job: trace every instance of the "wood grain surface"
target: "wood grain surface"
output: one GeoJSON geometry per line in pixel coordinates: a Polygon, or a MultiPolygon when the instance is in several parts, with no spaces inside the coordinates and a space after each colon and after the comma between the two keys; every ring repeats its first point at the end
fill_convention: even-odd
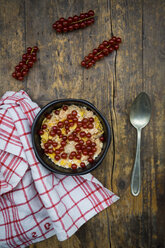
{"type": "Polygon", "coordinates": [[[103,113],[110,123],[113,136],[110,148],[106,157],[101,166],[92,173],[107,187],[121,197],[119,201],[90,220],[85,224],[68,240],[59,242],[55,236],[42,242],[29,246],[29,248],[87,248],[151,248],[165,248],[164,232],[165,228],[165,158],[164,148],[165,144],[165,17],[165,0],[90,0],[58,0],[0,0],[0,93],[1,97],[7,90],[14,91],[25,90],[30,96],[35,101],[42,107],[51,100],[63,98],[81,98],[90,101],[103,113]],[[141,194],[137,197],[133,197],[130,192],[130,179],[136,151],[136,131],[129,122],[129,110],[134,99],[141,91],[145,91],[150,96],[152,107],[151,121],[142,132],[141,160],[142,182],[141,194]],[[96,13],[96,23],[83,30],[58,35],[53,31],[51,26],[53,22],[63,16],[67,17],[93,9],[96,13]],[[80,66],[81,59],[104,40],[110,39],[112,33],[122,38],[122,43],[119,50],[98,63],[88,71],[80,66]],[[20,60],[27,46],[38,45],[40,50],[38,56],[38,61],[23,82],[19,82],[11,77],[14,67],[20,60]]]}

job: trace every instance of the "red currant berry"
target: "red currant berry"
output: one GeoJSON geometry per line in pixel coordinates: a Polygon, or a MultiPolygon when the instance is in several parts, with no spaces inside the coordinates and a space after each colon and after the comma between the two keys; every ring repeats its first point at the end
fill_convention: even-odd
{"type": "Polygon", "coordinates": [[[100,44],[98,48],[99,50],[103,50],[105,48],[103,44],[100,44]]]}
{"type": "Polygon", "coordinates": [[[23,77],[27,75],[27,72],[26,71],[22,71],[22,75],[23,77]]]}
{"type": "Polygon", "coordinates": [[[32,50],[32,48],[30,47],[27,48],[27,53],[29,53],[30,54],[32,50]]]}
{"type": "Polygon", "coordinates": [[[73,22],[73,18],[72,17],[68,17],[68,20],[67,18],[68,23],[72,23],[73,22]]]}
{"type": "Polygon", "coordinates": [[[85,18],[85,14],[83,13],[80,14],[80,19],[84,19],[85,18]]]}
{"type": "Polygon", "coordinates": [[[59,161],[60,160],[60,156],[59,155],[55,155],[55,157],[54,157],[56,161],[59,161]]]}
{"type": "Polygon", "coordinates": [[[115,43],[113,39],[110,39],[109,42],[110,45],[114,45],[115,43]]]}
{"type": "Polygon", "coordinates": [[[76,14],[73,18],[74,23],[75,22],[79,20],[79,18],[76,14]]]}
{"type": "Polygon", "coordinates": [[[44,123],[42,126],[42,129],[46,129],[47,127],[46,123],[45,125],[44,123]]]}
{"type": "Polygon", "coordinates": [[[74,171],[75,170],[77,169],[77,165],[76,164],[72,164],[71,167],[74,171]]]}
{"type": "Polygon", "coordinates": [[[114,49],[113,47],[109,47],[108,49],[110,54],[111,53],[115,50],[114,49]]]}
{"type": "Polygon", "coordinates": [[[46,148],[47,148],[51,145],[49,143],[45,143],[44,146],[46,148]]]}
{"type": "Polygon", "coordinates": [[[57,125],[59,128],[63,128],[64,124],[63,122],[59,121],[57,125]]]}
{"type": "Polygon", "coordinates": [[[75,142],[79,142],[79,138],[77,137],[75,137],[74,140],[75,142]]]}
{"type": "Polygon", "coordinates": [[[87,56],[83,58],[85,59],[84,60],[87,62],[89,59],[87,56]]]}
{"type": "Polygon", "coordinates": [[[74,126],[74,122],[70,122],[69,125],[69,127],[73,127],[74,126]]]}
{"type": "Polygon", "coordinates": [[[116,37],[114,35],[111,39],[114,41],[116,41],[116,37]]]}
{"type": "Polygon", "coordinates": [[[120,37],[117,37],[116,40],[117,43],[121,43],[122,41],[120,37]]]}
{"type": "Polygon", "coordinates": [[[77,123],[78,122],[78,118],[76,117],[74,117],[73,120],[73,122],[77,123]]]}
{"type": "Polygon", "coordinates": [[[81,155],[79,154],[77,154],[76,157],[79,161],[81,159],[81,155]]]}
{"type": "Polygon", "coordinates": [[[67,142],[66,144],[66,141],[62,140],[64,141],[61,141],[61,146],[66,146],[67,142]]]}
{"type": "Polygon", "coordinates": [[[21,69],[21,68],[18,64],[15,68],[15,70],[19,72],[21,69]]]}
{"type": "Polygon", "coordinates": [[[80,144],[76,144],[75,146],[76,150],[78,150],[82,147],[81,146],[80,144]]]}
{"type": "Polygon", "coordinates": [[[38,134],[39,133],[41,135],[45,134],[44,133],[44,131],[43,130],[39,130],[38,134]]]}
{"type": "Polygon", "coordinates": [[[51,115],[50,114],[46,114],[46,117],[47,119],[51,119],[51,115]]]}
{"type": "Polygon", "coordinates": [[[109,42],[107,41],[103,41],[103,43],[101,43],[105,46],[108,46],[109,44],[109,42]]]}
{"type": "Polygon", "coordinates": [[[117,50],[119,49],[119,45],[117,43],[115,46],[114,44],[114,49],[117,50]]]}
{"type": "Polygon", "coordinates": [[[86,64],[85,60],[84,62],[83,60],[81,63],[82,66],[85,66],[86,64]]]}
{"type": "Polygon", "coordinates": [[[93,163],[94,159],[93,161],[93,158],[89,157],[88,160],[89,163],[93,163]]]}
{"type": "Polygon", "coordinates": [[[60,150],[58,149],[56,149],[55,152],[55,154],[60,154],[60,150]]]}
{"type": "Polygon", "coordinates": [[[91,145],[92,143],[92,141],[91,140],[87,140],[86,143],[87,145],[91,145]]]}
{"type": "Polygon", "coordinates": [[[83,145],[84,143],[83,139],[82,141],[81,139],[79,142],[80,145],[83,145]]]}
{"type": "Polygon", "coordinates": [[[68,21],[64,20],[66,21],[63,21],[63,26],[66,27],[68,26],[68,21]]]}
{"type": "Polygon", "coordinates": [[[54,152],[53,149],[49,149],[48,152],[48,153],[52,154],[54,152]]]}
{"type": "Polygon", "coordinates": [[[64,151],[64,147],[59,147],[59,151],[61,152],[64,151]]]}
{"type": "Polygon", "coordinates": [[[68,32],[68,28],[66,27],[64,27],[63,30],[63,32],[68,32]]]}
{"type": "Polygon", "coordinates": [[[68,138],[69,141],[73,141],[74,139],[73,135],[69,135],[68,138]]]}
{"type": "Polygon", "coordinates": [[[83,21],[80,25],[81,28],[85,28],[86,26],[86,25],[83,21]]]}
{"type": "Polygon", "coordinates": [[[89,123],[88,126],[89,129],[93,129],[94,127],[95,126],[91,123],[89,123]]]}
{"type": "Polygon", "coordinates": [[[63,30],[58,28],[55,30],[59,33],[63,32],[61,31],[63,30]]]}
{"type": "Polygon", "coordinates": [[[102,59],[104,57],[103,53],[100,53],[97,57],[99,58],[97,59],[102,59]]]}
{"type": "Polygon", "coordinates": [[[54,30],[55,29],[57,28],[57,24],[54,23],[52,26],[54,30]]]}
{"type": "Polygon", "coordinates": [[[76,24],[75,23],[73,27],[75,28],[73,29],[78,29],[79,28],[79,24],[77,23],[76,24]]]}
{"type": "Polygon", "coordinates": [[[100,141],[104,142],[104,137],[102,135],[100,138],[100,141]]]}
{"type": "Polygon", "coordinates": [[[58,128],[56,132],[59,136],[61,134],[61,130],[59,129],[58,128]]]}
{"type": "Polygon", "coordinates": [[[77,116],[77,111],[75,110],[72,111],[72,116],[77,116]]]}
{"type": "Polygon", "coordinates": [[[104,48],[103,51],[104,55],[107,56],[109,52],[109,49],[108,48],[104,48]]]}
{"type": "Polygon", "coordinates": [[[91,53],[89,53],[88,56],[90,59],[93,59],[94,55],[91,53]]]}
{"type": "Polygon", "coordinates": [[[85,137],[86,135],[87,134],[83,131],[81,132],[80,133],[80,137],[85,137]]]}
{"type": "Polygon", "coordinates": [[[58,110],[56,110],[53,112],[57,115],[59,115],[60,111],[58,110]]]}
{"type": "Polygon", "coordinates": [[[85,148],[82,152],[84,156],[85,154],[85,156],[88,155],[88,152],[85,148]]]}
{"type": "Polygon", "coordinates": [[[49,133],[50,135],[50,136],[54,137],[56,134],[52,129],[49,133]]]}
{"type": "Polygon", "coordinates": [[[67,136],[63,136],[62,138],[65,142],[67,140],[67,136]]]}
{"type": "Polygon", "coordinates": [[[80,121],[78,121],[77,125],[78,127],[82,127],[82,122],[80,121]]]}
{"type": "Polygon", "coordinates": [[[70,153],[69,158],[71,161],[73,158],[73,157],[70,153]]]}
{"type": "Polygon", "coordinates": [[[58,145],[58,143],[54,141],[53,140],[53,145],[52,143],[53,147],[57,147],[58,145]]]}
{"type": "Polygon", "coordinates": [[[48,139],[47,143],[48,141],[48,144],[52,144],[51,145],[53,144],[53,140],[52,139],[48,139]]]}
{"type": "Polygon", "coordinates": [[[80,127],[77,127],[75,130],[76,133],[79,133],[81,131],[80,127]]]}
{"type": "Polygon", "coordinates": [[[27,58],[27,54],[23,54],[22,57],[22,59],[26,60],[27,58]]]}
{"type": "Polygon", "coordinates": [[[96,146],[96,143],[94,142],[93,141],[91,146],[94,147],[96,146]]]}
{"type": "Polygon", "coordinates": [[[68,106],[64,105],[62,109],[65,111],[68,109],[68,106]]]}
{"type": "Polygon", "coordinates": [[[24,64],[22,61],[19,63],[20,68],[21,67],[22,68],[24,64]]]}
{"type": "Polygon", "coordinates": [[[59,22],[64,22],[65,20],[64,16],[63,18],[62,16],[59,20],[59,22]]]}
{"type": "Polygon", "coordinates": [[[16,73],[14,71],[12,74],[13,78],[17,78],[16,73]]]}
{"type": "Polygon", "coordinates": [[[72,120],[72,118],[73,118],[71,114],[68,114],[67,117],[68,120],[72,120]]]}
{"type": "Polygon", "coordinates": [[[33,49],[34,52],[37,52],[38,51],[38,47],[36,46],[34,46],[33,49]]]}
{"type": "Polygon", "coordinates": [[[69,123],[68,119],[67,121],[66,119],[64,122],[65,125],[68,125],[69,123]]]}
{"type": "Polygon", "coordinates": [[[81,162],[80,164],[81,168],[85,168],[86,166],[84,162],[81,162]]]}
{"type": "Polygon", "coordinates": [[[91,136],[90,132],[89,134],[88,132],[86,135],[87,138],[90,138],[91,136]]]}
{"type": "Polygon", "coordinates": [[[68,27],[69,31],[73,31],[74,28],[73,25],[71,25],[68,27]]]}
{"type": "Polygon", "coordinates": [[[67,157],[67,153],[62,153],[61,156],[61,158],[66,159],[67,157]]]}
{"type": "Polygon", "coordinates": [[[24,79],[21,75],[19,78],[18,76],[18,80],[22,81],[24,79]]]}
{"type": "Polygon", "coordinates": [[[95,152],[98,150],[94,147],[92,147],[92,151],[95,152]]]}
{"type": "Polygon", "coordinates": [[[95,14],[93,10],[89,10],[88,13],[89,16],[94,16],[94,14],[95,14]]]}
{"type": "Polygon", "coordinates": [[[73,151],[69,154],[74,157],[75,155],[76,157],[76,152],[74,151],[73,151]]]}

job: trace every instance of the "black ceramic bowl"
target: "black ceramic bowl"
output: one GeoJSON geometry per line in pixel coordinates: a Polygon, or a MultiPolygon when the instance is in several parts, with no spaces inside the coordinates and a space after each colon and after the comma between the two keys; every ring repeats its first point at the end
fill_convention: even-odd
{"type": "Polygon", "coordinates": [[[56,100],[51,102],[41,109],[39,113],[37,115],[33,123],[32,128],[32,141],[34,150],[37,158],[41,164],[49,170],[53,172],[65,175],[80,175],[88,173],[95,169],[100,165],[104,158],[108,150],[110,144],[111,138],[111,134],[110,127],[107,120],[103,116],[96,108],[94,105],[89,102],[85,100],[71,99],[63,99],[59,100],[56,100]],[[64,105],[74,105],[72,104],[79,106],[84,106],[89,110],[93,111],[94,113],[99,119],[103,127],[104,131],[104,137],[105,139],[102,150],[98,157],[96,158],[92,164],[88,164],[85,169],[79,168],[77,170],[73,170],[69,168],[64,168],[59,166],[54,163],[45,155],[43,150],[41,147],[40,143],[41,143],[39,134],[38,133],[41,127],[43,119],[45,118],[45,115],[51,113],[52,111],[61,107],[64,105]]]}

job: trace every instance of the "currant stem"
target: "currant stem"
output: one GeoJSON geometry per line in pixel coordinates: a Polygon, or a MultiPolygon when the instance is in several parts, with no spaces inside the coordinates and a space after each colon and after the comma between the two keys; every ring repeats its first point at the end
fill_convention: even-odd
{"type": "MultiPolygon", "coordinates": [[[[101,51],[99,52],[94,56],[97,56],[103,52],[101,51]]],[[[91,59],[87,61],[86,64],[87,64],[94,59],[91,59]]],[[[108,48],[112,46],[110,45],[109,45],[104,48],[108,48]]]]}
{"type": "Polygon", "coordinates": [[[70,25],[82,22],[88,20],[92,18],[94,18],[95,15],[91,16],[87,18],[74,22],[70,23],[72,24],[70,25]]]}

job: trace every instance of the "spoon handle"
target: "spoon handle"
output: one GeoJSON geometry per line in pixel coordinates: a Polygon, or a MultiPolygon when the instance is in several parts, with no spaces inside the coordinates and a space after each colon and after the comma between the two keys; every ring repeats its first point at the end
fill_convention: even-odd
{"type": "Polygon", "coordinates": [[[131,183],[131,191],[132,195],[137,196],[138,196],[140,192],[141,182],[140,164],[140,152],[141,136],[141,129],[137,129],[137,141],[136,156],[133,169],[131,183]]]}

